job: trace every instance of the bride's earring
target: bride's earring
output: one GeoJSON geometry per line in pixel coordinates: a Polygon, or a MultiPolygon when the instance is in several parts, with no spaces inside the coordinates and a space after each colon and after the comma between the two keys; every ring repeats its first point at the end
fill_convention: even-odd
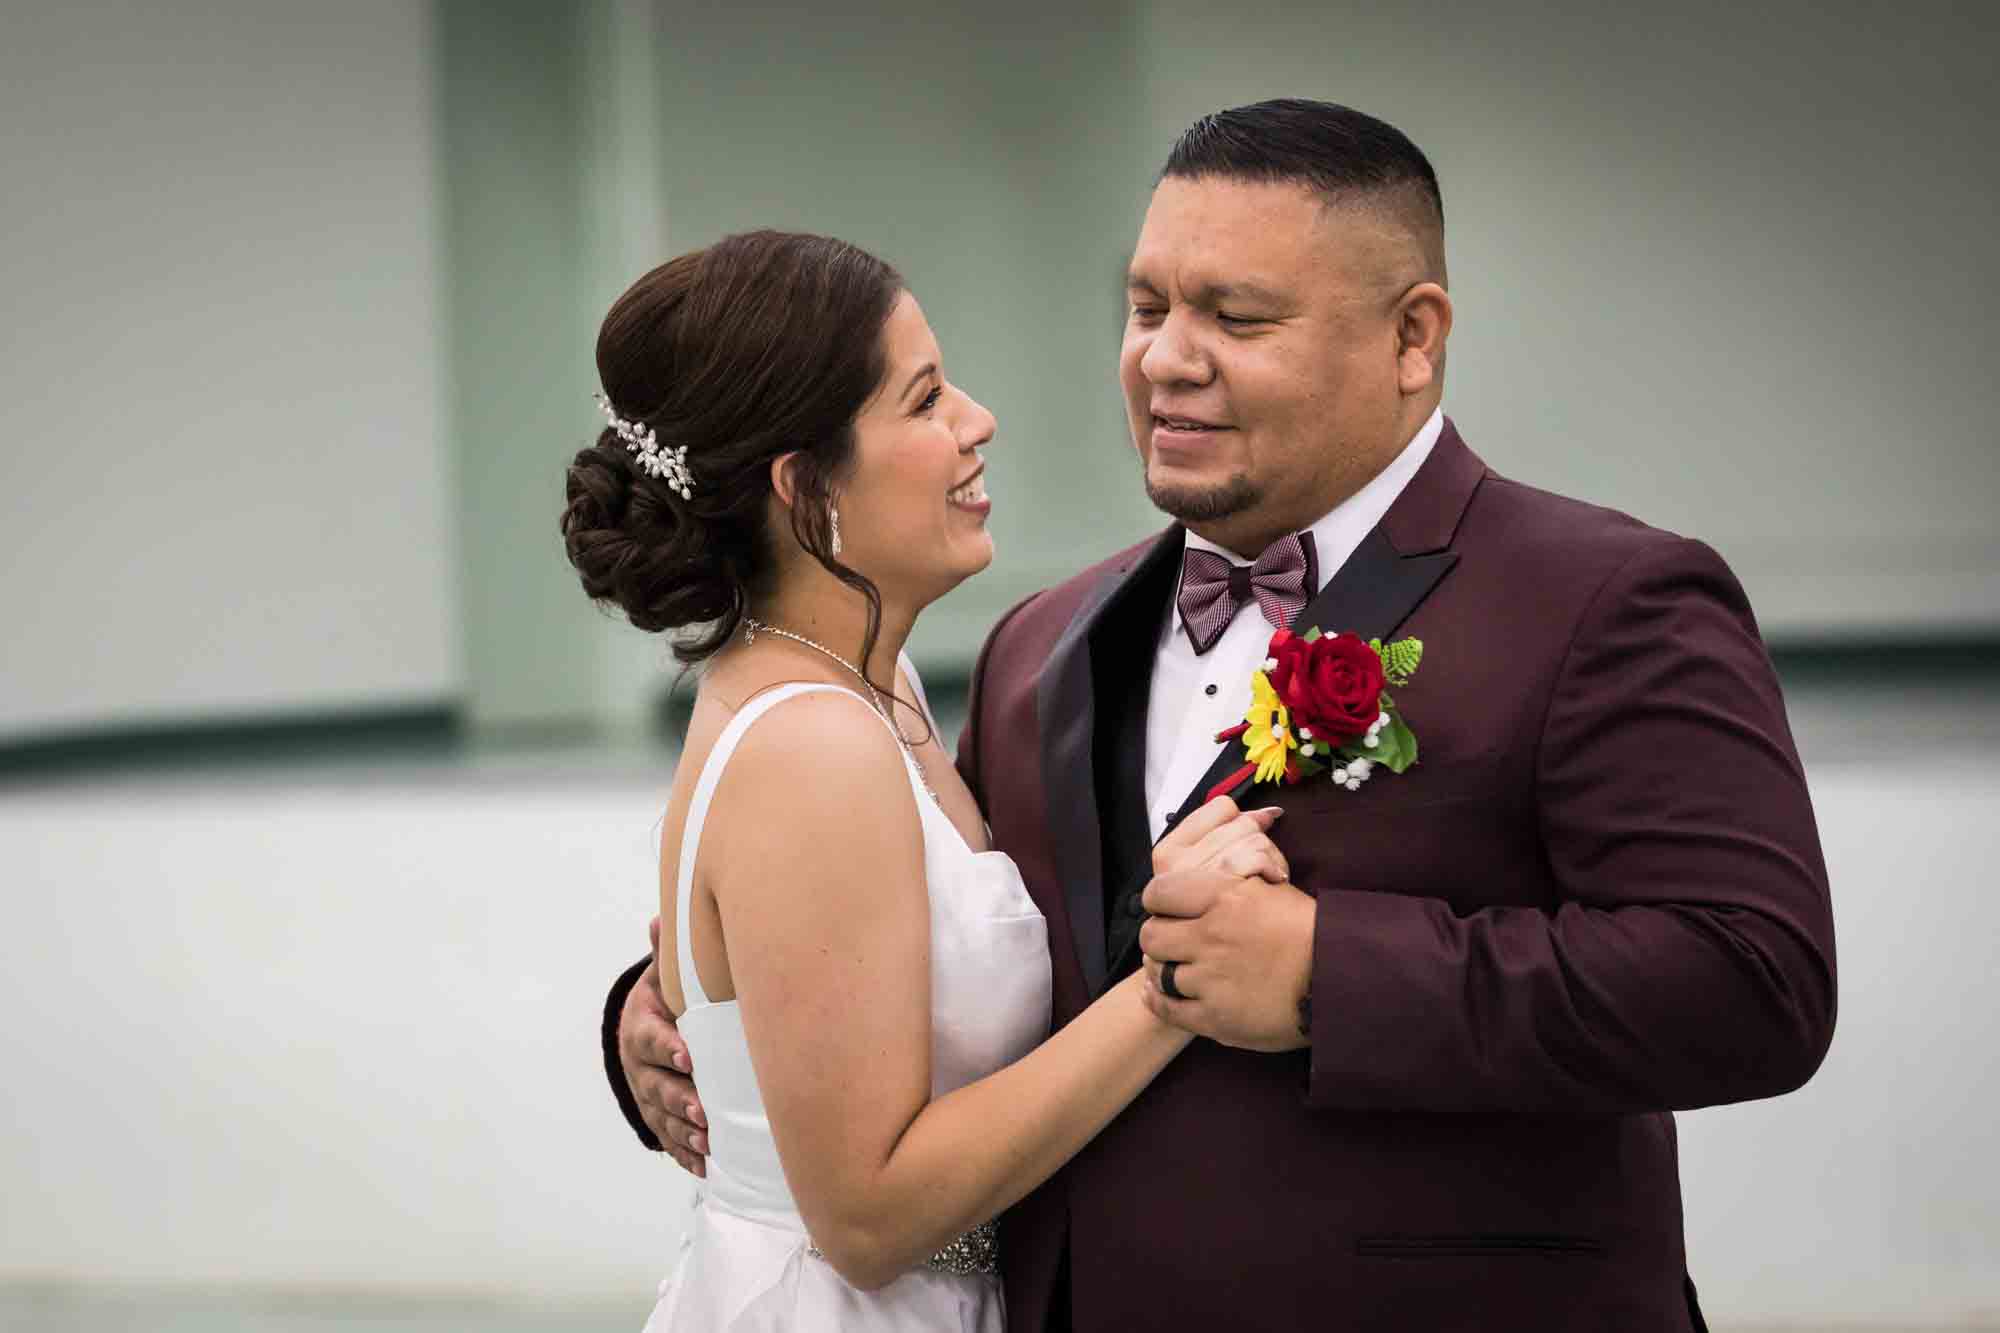
{"type": "Polygon", "coordinates": [[[842,551],[842,543],[840,532],[838,511],[836,506],[830,506],[829,510],[831,529],[831,542],[830,546],[831,554],[835,558],[839,557],[842,551]]]}

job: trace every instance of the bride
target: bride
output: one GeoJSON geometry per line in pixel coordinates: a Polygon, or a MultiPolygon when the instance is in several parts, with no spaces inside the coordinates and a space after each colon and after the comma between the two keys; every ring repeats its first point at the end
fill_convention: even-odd
{"type": "MultiPolygon", "coordinates": [[[[1148,1085],[1190,1039],[1148,1012],[1136,972],[1051,1037],[1047,930],[1012,861],[991,849],[979,810],[954,769],[903,648],[919,611],[992,561],[981,450],[994,436],[995,418],[950,381],[924,314],[893,268],[849,244],[817,236],[764,232],[734,236],[648,272],[607,313],[596,348],[609,427],[570,465],[561,531],[586,592],[649,631],[676,631],[675,654],[702,674],[661,834],[659,986],[700,1071],[710,1156],[677,1271],[663,1286],[648,1330],[1002,1329],[991,1219],[1057,1170],[1148,1085]]],[[[1159,869],[1204,863],[1282,880],[1285,866],[1265,833],[1272,815],[1218,803],[1160,845],[1159,869]]]]}

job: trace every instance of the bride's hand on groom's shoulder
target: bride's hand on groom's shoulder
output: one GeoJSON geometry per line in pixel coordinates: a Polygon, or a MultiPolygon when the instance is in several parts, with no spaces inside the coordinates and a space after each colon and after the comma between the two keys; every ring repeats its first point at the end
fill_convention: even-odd
{"type": "Polygon", "coordinates": [[[645,1123],[675,1162],[698,1178],[705,1177],[708,1146],[706,1123],[692,1075],[690,1054],[661,995],[658,969],[659,921],[656,916],[649,927],[655,960],[628,993],[619,1019],[618,1050],[620,1065],[645,1123]]]}
{"type": "Polygon", "coordinates": [[[1287,861],[1268,833],[1283,812],[1276,807],[1263,807],[1243,812],[1229,796],[1218,796],[1199,807],[1167,832],[1153,848],[1152,866],[1155,876],[1190,870],[1205,869],[1245,878],[1258,877],[1276,885],[1290,879],[1287,861]]]}

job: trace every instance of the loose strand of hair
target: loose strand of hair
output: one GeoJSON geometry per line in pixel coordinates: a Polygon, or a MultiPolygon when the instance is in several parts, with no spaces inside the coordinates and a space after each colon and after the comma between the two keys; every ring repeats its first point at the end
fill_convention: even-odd
{"type": "MultiPolygon", "coordinates": [[[[935,732],[924,709],[912,701],[904,699],[891,684],[886,687],[877,683],[869,673],[873,653],[879,642],[882,618],[882,604],[879,590],[873,581],[832,555],[828,533],[822,530],[818,515],[825,511],[822,505],[799,502],[793,505],[791,526],[798,541],[831,575],[863,597],[867,610],[867,623],[862,642],[859,663],[863,683],[890,701],[891,725],[895,727],[894,708],[899,704],[913,713],[923,723],[924,732],[919,744],[935,739],[935,732]]],[[[815,475],[799,487],[801,502],[808,491],[824,490],[823,479],[815,475]]]]}

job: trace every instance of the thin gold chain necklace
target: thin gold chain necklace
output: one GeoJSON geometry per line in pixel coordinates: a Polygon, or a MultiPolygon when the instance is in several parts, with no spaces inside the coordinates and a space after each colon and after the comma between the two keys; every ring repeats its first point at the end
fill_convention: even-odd
{"type": "Polygon", "coordinates": [[[755,633],[762,632],[790,640],[817,651],[844,667],[861,682],[873,706],[889,725],[899,744],[916,769],[920,781],[935,802],[941,803],[935,788],[931,785],[926,768],[883,700],[880,693],[857,666],[824,645],[797,633],[745,616],[743,621],[745,645],[754,644],[755,633]]]}

